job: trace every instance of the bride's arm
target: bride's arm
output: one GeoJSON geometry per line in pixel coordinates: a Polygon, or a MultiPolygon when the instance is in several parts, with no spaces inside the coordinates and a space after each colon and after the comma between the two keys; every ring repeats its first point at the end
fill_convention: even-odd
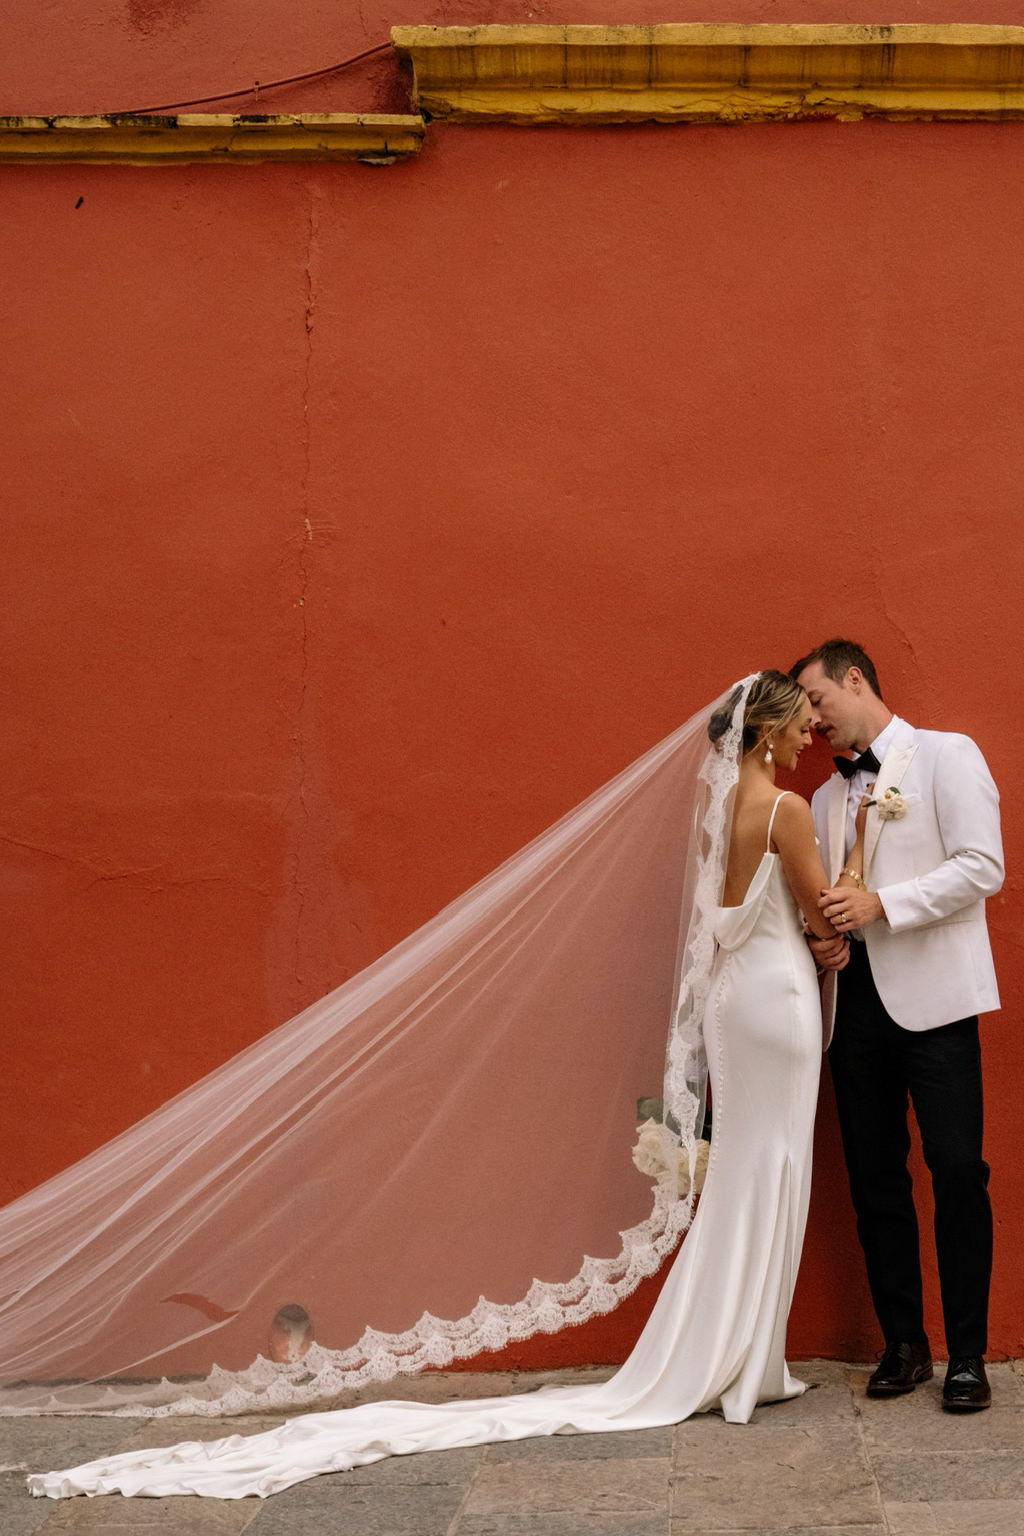
{"type": "Polygon", "coordinates": [[[835,884],[835,888],[852,886],[862,890],[866,889],[864,879],[864,850],[867,810],[871,802],[870,793],[875,786],[871,785],[868,793],[862,797],[855,819],[855,840],[847,858],[845,866],[835,884]]]}
{"type": "Polygon", "coordinates": [[[810,806],[797,794],[788,794],[780,800],[774,822],[772,841],[779,854],[787,882],[794,899],[803,914],[808,933],[816,939],[833,939],[837,936],[832,925],[820,910],[818,904],[821,893],[828,885],[815,837],[810,806]]]}
{"type": "Polygon", "coordinates": [[[863,927],[884,917],[885,913],[879,897],[867,889],[864,878],[864,844],[867,810],[871,803],[870,794],[873,784],[858,806],[855,824],[855,840],[844,868],[834,887],[823,891],[818,904],[824,916],[833,923],[837,931],[844,933],[851,929],[863,927]]]}

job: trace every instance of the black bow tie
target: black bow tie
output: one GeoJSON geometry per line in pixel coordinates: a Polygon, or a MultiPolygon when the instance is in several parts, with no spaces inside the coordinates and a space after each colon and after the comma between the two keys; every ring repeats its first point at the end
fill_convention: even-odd
{"type": "Polygon", "coordinates": [[[870,747],[857,758],[851,759],[839,756],[833,758],[834,766],[844,778],[849,781],[858,771],[879,772],[881,764],[870,747]]]}

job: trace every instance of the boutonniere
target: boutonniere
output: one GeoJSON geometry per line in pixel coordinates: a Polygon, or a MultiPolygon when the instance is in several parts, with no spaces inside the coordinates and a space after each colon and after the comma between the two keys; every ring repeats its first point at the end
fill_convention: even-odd
{"type": "Polygon", "coordinates": [[[901,794],[896,786],[892,786],[882,794],[866,801],[868,806],[875,806],[880,817],[886,820],[895,820],[904,818],[908,808],[908,803],[905,797],[901,794]]]}

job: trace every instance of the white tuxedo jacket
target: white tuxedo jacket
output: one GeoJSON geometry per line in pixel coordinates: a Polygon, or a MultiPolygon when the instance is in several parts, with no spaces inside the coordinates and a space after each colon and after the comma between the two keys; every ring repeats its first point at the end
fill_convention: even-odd
{"type": "MultiPolygon", "coordinates": [[[[957,734],[918,730],[899,720],[876,780],[876,796],[895,786],[908,804],[901,819],[883,819],[875,807],[869,808],[865,839],[865,883],[881,900],[886,916],[863,930],[874,981],[888,1014],[907,1030],[923,1031],[1000,1006],[983,902],[1002,887],[1003,869],[998,793],[980,750],[970,738],[957,734]]],[[[834,885],[845,863],[847,783],[837,772],[814,794],[811,811],[826,873],[834,885]]],[[[829,974],[824,997],[826,1037],[830,1037],[835,1001],[835,973],[829,974]]]]}

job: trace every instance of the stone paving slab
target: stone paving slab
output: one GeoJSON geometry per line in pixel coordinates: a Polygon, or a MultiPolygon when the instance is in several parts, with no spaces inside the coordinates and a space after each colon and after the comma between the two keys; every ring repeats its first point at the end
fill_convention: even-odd
{"type": "Polygon", "coordinates": [[[699,1416],[676,1427],[672,1536],[695,1531],[704,1532],[865,1528],[885,1531],[883,1513],[860,1428],[857,1404],[849,1383],[850,1368],[842,1364],[812,1362],[793,1367],[794,1374],[808,1384],[807,1392],[786,1402],[758,1407],[749,1425],[726,1425],[715,1415],[699,1416]]]}
{"type": "MultiPolygon", "coordinates": [[[[888,1528],[884,1525],[837,1525],[831,1524],[826,1526],[803,1526],[737,1528],[709,1531],[706,1536],[889,1536],[888,1528]]],[[[676,1527],[673,1525],[670,1536],[675,1536],[676,1527]]],[[[689,1536],[689,1530],[685,1529],[685,1536],[689,1536]]]]}
{"type": "Polygon", "coordinates": [[[23,1486],[16,1492],[0,1492],[0,1531],[5,1536],[30,1536],[41,1529],[53,1512],[53,1506],[27,1497],[23,1486]]]}
{"type": "Polygon", "coordinates": [[[810,1418],[807,1427],[723,1426],[715,1439],[698,1420],[678,1426],[671,1511],[673,1536],[687,1531],[704,1533],[732,1530],[785,1529],[791,1527],[884,1524],[878,1492],[855,1422],[815,1426],[810,1418]]]}
{"type": "MultiPolygon", "coordinates": [[[[9,1471],[50,1470],[57,1466],[68,1467],[123,1449],[140,1426],[140,1421],[68,1416],[0,1418],[0,1477],[8,1476],[9,1471]]],[[[147,1420],[141,1426],[155,1433],[157,1424],[147,1420]]]]}
{"type": "Polygon", "coordinates": [[[52,1512],[45,1524],[39,1528],[40,1536],[80,1536],[129,1536],[132,1532],[145,1536],[238,1536],[247,1529],[257,1512],[258,1501],[210,1501],[188,1496],[162,1499],[103,1497],[91,1499],[82,1497],[63,1501],[36,1501],[49,1505],[52,1512]]]}
{"type": "Polygon", "coordinates": [[[547,1461],[540,1476],[539,1463],[516,1461],[481,1465],[473,1482],[464,1510],[466,1518],[497,1514],[538,1514],[556,1512],[590,1516],[623,1513],[664,1515],[667,1521],[671,1460],[667,1457],[655,1459],[547,1461]]]}
{"type": "Polygon", "coordinates": [[[486,1454],[486,1447],[452,1448],[441,1452],[427,1452],[389,1457],[375,1463],[349,1470],[339,1475],[347,1482],[383,1487],[394,1485],[441,1485],[456,1484],[468,1486],[482,1457],[486,1454]]]}
{"type": "Polygon", "coordinates": [[[1016,1501],[981,1500],[968,1502],[945,1503],[889,1504],[885,1508],[890,1536],[1019,1536],[1024,1529],[1024,1502],[1016,1501]]]}
{"type": "Polygon", "coordinates": [[[869,1454],[924,1451],[957,1453],[965,1451],[1024,1451],[1024,1404],[1005,1403],[1000,1393],[990,1409],[977,1413],[953,1414],[941,1410],[941,1387],[933,1392],[919,1387],[910,1397],[886,1400],[864,1399],[859,1401],[860,1425],[869,1454]]]}
{"type": "Polygon", "coordinates": [[[247,1536],[447,1536],[465,1495],[460,1486],[411,1484],[374,1487],[348,1482],[341,1474],[317,1478],[265,1500],[247,1530],[247,1536]]]}
{"type": "Polygon", "coordinates": [[[608,1515],[547,1512],[533,1515],[496,1515],[468,1517],[457,1524],[457,1536],[667,1536],[667,1520],[661,1516],[653,1517],[650,1513],[636,1514],[617,1513],[608,1515]]]}
{"type": "Polygon", "coordinates": [[[884,1501],[892,1503],[925,1502],[946,1502],[963,1504],[968,1501],[1000,1499],[1024,1501],[1024,1451],[990,1451],[973,1449],[958,1451],[923,1451],[875,1455],[873,1464],[879,1490],[884,1501]]]}
{"type": "Polygon", "coordinates": [[[134,1430],[135,1422],[69,1416],[0,1419],[0,1533],[4,1536],[29,1536],[45,1527],[55,1535],[59,1528],[51,1523],[60,1508],[53,1500],[32,1498],[27,1492],[25,1479],[28,1472],[71,1466],[123,1448],[125,1440],[134,1430]]]}
{"type": "Polygon", "coordinates": [[[241,1415],[233,1418],[171,1417],[154,1420],[131,1419],[129,1433],[119,1442],[118,1449],[123,1451],[151,1447],[159,1447],[192,1441],[210,1441],[237,1436],[247,1437],[276,1428],[285,1422],[287,1416],[279,1413],[273,1416],[255,1415],[241,1415]]]}
{"type": "MultiPolygon", "coordinates": [[[[751,1425],[769,1425],[773,1427],[802,1427],[811,1421],[818,1425],[833,1424],[848,1421],[851,1415],[851,1390],[845,1381],[820,1383],[808,1381],[807,1390],[802,1396],[788,1401],[762,1405],[756,1408],[751,1421],[751,1425]]],[[[710,1422],[724,1423],[720,1415],[710,1414],[706,1416],[710,1422]]]]}

